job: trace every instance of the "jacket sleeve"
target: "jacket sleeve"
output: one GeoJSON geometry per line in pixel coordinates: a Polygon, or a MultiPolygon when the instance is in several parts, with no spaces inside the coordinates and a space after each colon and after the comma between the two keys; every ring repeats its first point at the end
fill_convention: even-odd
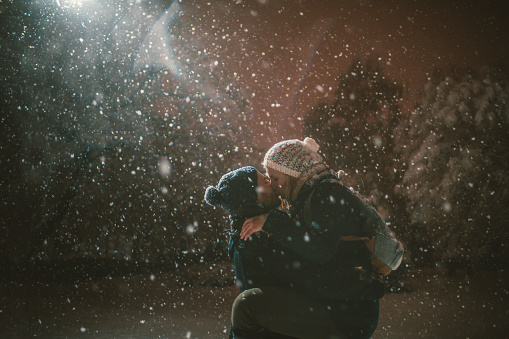
{"type": "Polygon", "coordinates": [[[351,205],[339,191],[330,185],[324,184],[319,184],[315,190],[311,199],[312,220],[311,224],[306,224],[303,220],[302,216],[298,216],[298,219],[294,219],[284,212],[276,210],[270,212],[263,227],[265,231],[275,237],[278,241],[304,257],[314,262],[323,264],[329,261],[336,253],[340,245],[340,237],[346,232],[348,221],[353,211],[351,205]]]}

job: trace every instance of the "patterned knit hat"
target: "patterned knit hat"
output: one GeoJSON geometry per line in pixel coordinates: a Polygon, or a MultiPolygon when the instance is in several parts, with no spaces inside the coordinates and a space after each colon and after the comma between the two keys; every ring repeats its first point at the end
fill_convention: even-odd
{"type": "Polygon", "coordinates": [[[306,137],[304,141],[296,140],[297,139],[283,141],[276,144],[269,149],[265,155],[263,163],[264,167],[274,169],[293,177],[298,178],[303,173],[308,172],[311,168],[324,163],[323,158],[318,153],[319,145],[312,138],[306,137]]]}
{"type": "Polygon", "coordinates": [[[213,206],[219,205],[232,213],[236,210],[243,208],[244,206],[256,204],[257,199],[256,186],[257,188],[258,174],[256,168],[250,166],[246,166],[223,175],[217,186],[218,187],[209,186],[206,190],[204,199],[207,203],[213,206]]]}

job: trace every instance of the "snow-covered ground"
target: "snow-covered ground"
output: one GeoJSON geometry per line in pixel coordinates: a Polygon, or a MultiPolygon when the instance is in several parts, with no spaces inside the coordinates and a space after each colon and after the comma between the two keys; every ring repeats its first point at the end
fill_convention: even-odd
{"type": "MultiPolygon", "coordinates": [[[[77,284],[71,283],[4,283],[0,285],[0,338],[226,338],[229,325],[230,308],[238,290],[232,285],[222,286],[221,280],[211,280],[195,286],[188,286],[182,280],[191,281],[210,268],[203,266],[193,268],[191,277],[182,273],[177,276],[173,273],[104,278],[77,284]]],[[[469,278],[461,273],[454,277],[448,277],[445,272],[436,270],[409,271],[405,281],[411,292],[387,294],[381,302],[380,324],[373,338],[507,338],[509,331],[509,273],[480,272],[469,278]]]]}

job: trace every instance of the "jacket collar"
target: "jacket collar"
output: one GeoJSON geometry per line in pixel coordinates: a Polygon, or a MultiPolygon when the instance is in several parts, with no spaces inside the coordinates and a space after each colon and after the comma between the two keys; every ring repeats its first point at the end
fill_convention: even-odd
{"type": "Polygon", "coordinates": [[[299,191],[297,192],[297,196],[295,200],[291,202],[290,212],[293,214],[292,212],[299,210],[302,206],[307,198],[316,187],[319,184],[325,180],[330,179],[338,179],[338,177],[334,171],[327,167],[323,167],[318,171],[313,172],[308,178],[300,187],[299,191]]]}

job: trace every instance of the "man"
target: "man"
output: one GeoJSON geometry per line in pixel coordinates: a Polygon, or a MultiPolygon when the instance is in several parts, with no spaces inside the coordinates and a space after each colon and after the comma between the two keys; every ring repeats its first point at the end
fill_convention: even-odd
{"type": "MultiPolygon", "coordinates": [[[[321,284],[320,277],[314,273],[314,263],[309,262],[263,232],[257,232],[244,240],[240,239],[240,232],[245,219],[264,214],[279,205],[279,200],[272,190],[266,177],[253,167],[249,166],[235,170],[224,175],[217,186],[208,187],[205,194],[205,199],[210,205],[222,207],[230,212],[231,227],[229,249],[229,257],[233,259],[238,286],[241,292],[248,292],[251,300],[269,292],[274,302],[270,313],[263,309],[264,303],[259,303],[262,308],[256,311],[262,323],[260,328],[246,330],[235,328],[234,323],[242,324],[243,328],[249,327],[240,311],[232,315],[232,331],[229,338],[287,338],[291,337],[340,338],[339,329],[329,316],[329,305],[313,296],[314,291],[309,289],[321,284]]],[[[237,298],[233,308],[242,311],[242,298],[237,298]]],[[[333,287],[337,285],[335,281],[331,283],[333,287]]]]}
{"type": "Polygon", "coordinates": [[[224,175],[216,186],[208,186],[205,195],[206,202],[213,206],[220,206],[229,212],[231,225],[228,252],[229,258],[234,260],[234,265],[237,283],[241,292],[252,287],[276,283],[268,275],[263,268],[259,256],[269,248],[269,241],[265,233],[259,233],[255,236],[250,238],[248,242],[241,241],[240,234],[244,221],[251,217],[266,214],[270,210],[277,207],[281,203],[278,197],[273,191],[267,178],[255,168],[250,165],[230,172],[224,175]]]}

